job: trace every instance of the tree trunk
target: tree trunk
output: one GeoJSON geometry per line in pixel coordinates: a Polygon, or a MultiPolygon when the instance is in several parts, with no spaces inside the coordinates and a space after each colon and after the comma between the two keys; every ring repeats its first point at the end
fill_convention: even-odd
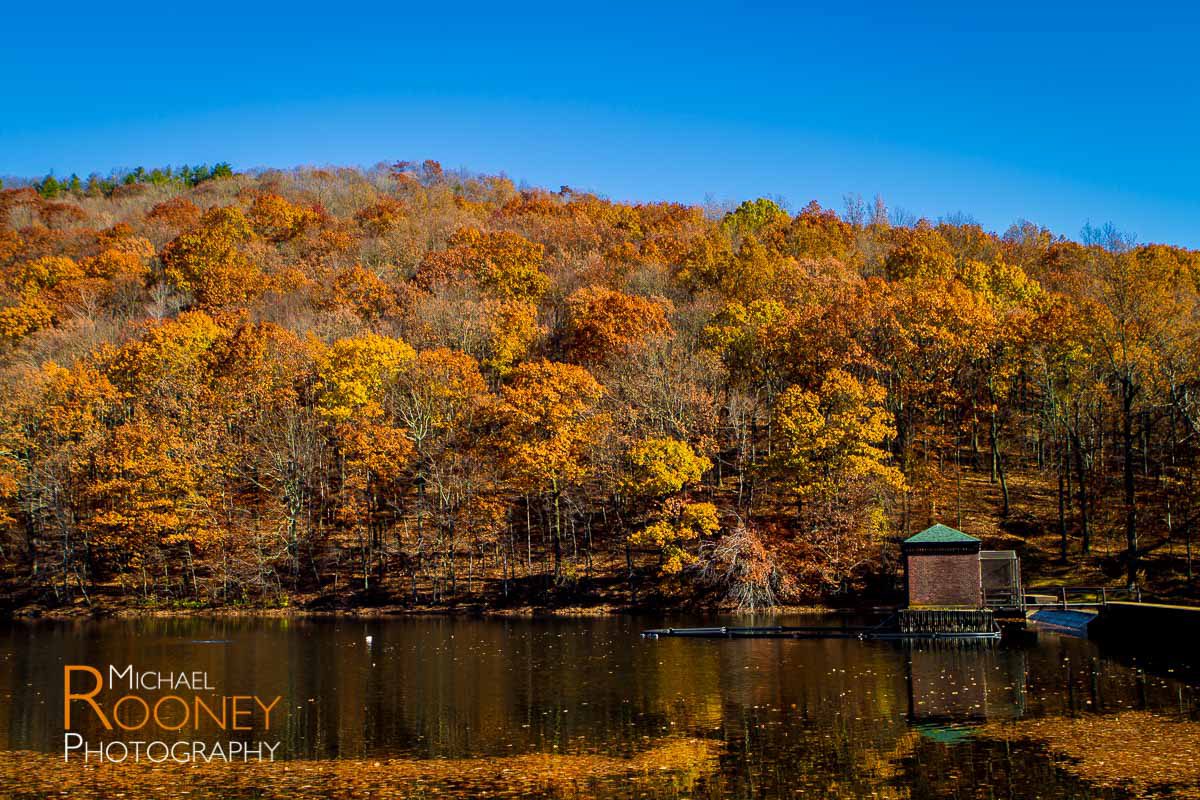
{"type": "Polygon", "coordinates": [[[991,414],[989,432],[990,458],[990,468],[989,483],[993,484],[997,483],[999,470],[999,458],[997,438],[997,423],[995,409],[991,414]]]}
{"type": "Polygon", "coordinates": [[[1124,499],[1126,513],[1125,524],[1128,568],[1127,581],[1130,589],[1137,585],[1138,547],[1135,478],[1133,416],[1133,402],[1136,389],[1129,378],[1125,378],[1122,383],[1122,436],[1124,499]]]}
{"type": "Polygon", "coordinates": [[[555,486],[553,496],[554,518],[552,543],[553,545],[553,557],[554,561],[553,570],[553,576],[556,583],[559,579],[561,574],[561,562],[562,558],[561,543],[561,520],[560,493],[555,486]]]}
{"type": "Polygon", "coordinates": [[[994,404],[995,400],[993,394],[993,409],[991,417],[990,436],[992,467],[992,475],[991,482],[995,483],[998,477],[1001,488],[1002,498],[1002,508],[1001,517],[1008,518],[1010,510],[1010,498],[1006,473],[1000,451],[998,439],[998,422],[994,404]]]}
{"type": "Polygon", "coordinates": [[[1191,533],[1192,527],[1190,522],[1185,525],[1186,575],[1188,583],[1191,584],[1193,580],[1192,540],[1191,533]]]}
{"type": "Polygon", "coordinates": [[[1065,483],[1064,479],[1063,468],[1060,468],[1058,476],[1058,521],[1060,537],[1060,554],[1061,560],[1065,563],[1068,559],[1068,540],[1065,509],[1065,483]]]}
{"type": "Polygon", "coordinates": [[[1090,552],[1091,544],[1091,523],[1089,509],[1089,501],[1087,493],[1086,464],[1081,443],[1077,434],[1073,434],[1075,441],[1074,451],[1081,533],[1081,553],[1087,556],[1090,552]]]}

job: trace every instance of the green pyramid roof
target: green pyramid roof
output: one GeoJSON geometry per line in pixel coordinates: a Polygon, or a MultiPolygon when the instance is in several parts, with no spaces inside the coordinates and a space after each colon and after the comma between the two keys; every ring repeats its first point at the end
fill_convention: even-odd
{"type": "Polygon", "coordinates": [[[922,544],[963,543],[976,543],[980,540],[951,527],[938,523],[905,540],[905,543],[922,544]]]}

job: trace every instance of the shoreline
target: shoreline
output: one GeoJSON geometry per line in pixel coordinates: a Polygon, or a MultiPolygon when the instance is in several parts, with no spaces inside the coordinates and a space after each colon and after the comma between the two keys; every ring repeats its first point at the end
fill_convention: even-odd
{"type": "Polygon", "coordinates": [[[130,620],[141,619],[231,618],[356,619],[398,619],[408,617],[443,617],[489,619],[572,619],[626,616],[630,617],[658,615],[672,612],[715,615],[757,616],[762,615],[828,617],[868,613],[874,609],[836,608],[814,605],[783,605],[750,613],[727,607],[695,609],[660,606],[625,606],[610,604],[600,604],[592,606],[520,606],[509,608],[453,607],[363,606],[329,609],[250,607],[221,607],[162,609],[91,607],[74,607],[62,609],[20,608],[0,612],[0,620],[9,622],[130,620]]]}

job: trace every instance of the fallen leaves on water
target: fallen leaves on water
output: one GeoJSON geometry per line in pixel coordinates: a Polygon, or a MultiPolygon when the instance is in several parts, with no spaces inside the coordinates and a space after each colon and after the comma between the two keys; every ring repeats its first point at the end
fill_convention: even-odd
{"type": "Polygon", "coordinates": [[[421,797],[433,795],[478,797],[592,796],[591,788],[605,782],[658,787],[668,785],[685,794],[697,781],[717,768],[716,743],[704,739],[674,738],[627,758],[596,754],[526,754],[517,756],[452,759],[396,758],[193,764],[165,764],[135,763],[91,765],[63,761],[61,756],[27,751],[0,751],[0,797],[56,796],[102,800],[115,797],[196,798],[212,797],[297,798],[421,797]]]}
{"type": "Polygon", "coordinates": [[[1168,792],[1174,797],[1200,800],[1200,723],[1185,719],[1174,719],[1145,712],[1129,711],[1113,715],[1088,715],[1066,718],[1028,719],[1010,723],[994,723],[979,729],[978,735],[1001,740],[1020,739],[1042,742],[1061,760],[1060,767],[1093,784],[1140,792],[1168,792]]]}

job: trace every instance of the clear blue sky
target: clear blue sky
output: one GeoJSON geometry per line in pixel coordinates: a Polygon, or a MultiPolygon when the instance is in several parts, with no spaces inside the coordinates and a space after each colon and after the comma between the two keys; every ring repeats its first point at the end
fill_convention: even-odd
{"type": "Polygon", "coordinates": [[[206,3],[16,3],[7,7],[0,56],[0,174],[32,176],[226,160],[238,168],[430,159],[556,188],[564,183],[619,199],[700,201],[780,195],[797,208],[812,198],[841,210],[844,193],[882,194],[890,204],[930,218],[962,210],[998,231],[1022,215],[1074,237],[1086,221],[1109,222],[1146,240],[1200,246],[1200,12],[1182,5],[1026,2],[752,4],[668,3],[477,4],[472,2],[273,4],[216,0],[206,3]]]}

